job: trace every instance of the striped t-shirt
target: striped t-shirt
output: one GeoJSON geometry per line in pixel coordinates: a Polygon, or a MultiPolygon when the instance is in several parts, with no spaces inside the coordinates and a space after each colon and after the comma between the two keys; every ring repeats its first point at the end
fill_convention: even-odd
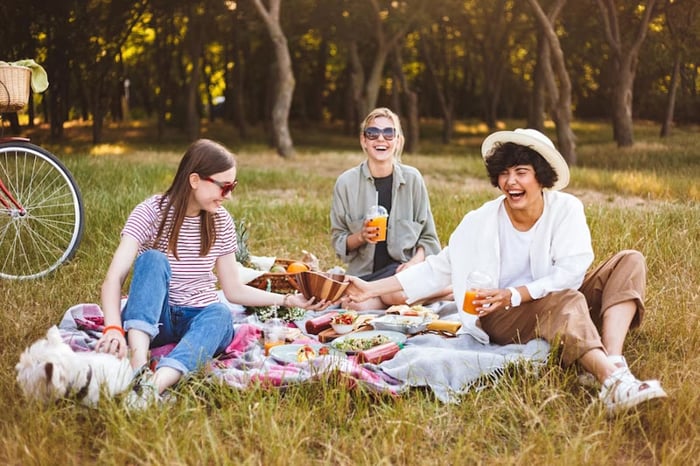
{"type": "MultiPolygon", "coordinates": [[[[169,294],[169,305],[203,307],[218,301],[216,290],[217,277],[213,272],[215,262],[218,257],[233,253],[237,250],[237,243],[234,223],[229,213],[221,206],[215,214],[216,239],[209,252],[205,257],[200,256],[200,217],[185,217],[179,235],[177,252],[179,260],[171,253],[167,251],[167,238],[161,238],[158,245],[153,244],[158,232],[162,214],[160,203],[163,195],[155,195],[136,206],[127,220],[121,234],[133,237],[139,244],[139,254],[150,249],[155,249],[167,254],[172,272],[169,294]]],[[[173,217],[172,209],[169,214],[169,218],[173,217]]]]}

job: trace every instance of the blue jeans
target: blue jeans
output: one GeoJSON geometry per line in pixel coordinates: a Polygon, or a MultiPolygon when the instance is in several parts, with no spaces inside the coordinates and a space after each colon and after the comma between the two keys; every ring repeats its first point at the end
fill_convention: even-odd
{"type": "Polygon", "coordinates": [[[157,367],[170,367],[179,371],[184,375],[200,367],[227,347],[233,336],[233,323],[230,311],[224,303],[215,303],[205,307],[173,306],[168,304],[169,286],[172,273],[166,256],[159,251],[150,250],[141,254],[135,261],[128,299],[122,314],[123,326],[125,330],[135,329],[147,333],[151,338],[150,348],[176,342],[174,349],[159,361],[157,367]]]}

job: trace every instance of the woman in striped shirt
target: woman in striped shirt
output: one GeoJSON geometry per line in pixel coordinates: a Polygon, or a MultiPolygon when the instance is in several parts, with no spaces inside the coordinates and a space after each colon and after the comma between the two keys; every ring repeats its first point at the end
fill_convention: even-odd
{"type": "Polygon", "coordinates": [[[233,337],[233,325],[229,309],[217,296],[217,281],[229,301],[251,306],[293,306],[317,310],[325,308],[330,303],[307,300],[300,294],[284,295],[266,292],[241,283],[235,257],[237,246],[235,229],[231,216],[222,205],[237,185],[235,156],[220,144],[201,138],[188,148],[182,159],[172,184],[164,194],[150,197],[132,211],[121,234],[121,241],[114,255],[102,288],[102,302],[105,319],[105,329],[96,350],[123,357],[127,356],[127,340],[131,364],[138,376],[134,390],[127,398],[128,407],[141,408],[159,400],[163,391],[225,349],[233,337]],[[154,374],[147,367],[149,348],[175,343],[174,349],[159,361],[154,374]],[[120,299],[122,287],[133,265],[133,272],[127,305],[120,312],[120,299]]]}

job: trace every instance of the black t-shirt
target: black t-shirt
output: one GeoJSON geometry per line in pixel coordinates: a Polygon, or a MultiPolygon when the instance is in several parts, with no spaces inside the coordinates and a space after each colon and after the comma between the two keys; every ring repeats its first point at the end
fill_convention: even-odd
{"type": "MultiPolygon", "coordinates": [[[[391,214],[393,177],[393,173],[386,177],[378,178],[374,178],[374,182],[378,195],[379,205],[385,207],[388,213],[391,214]]],[[[386,240],[375,244],[375,248],[373,270],[375,272],[396,261],[388,253],[386,240]]]]}

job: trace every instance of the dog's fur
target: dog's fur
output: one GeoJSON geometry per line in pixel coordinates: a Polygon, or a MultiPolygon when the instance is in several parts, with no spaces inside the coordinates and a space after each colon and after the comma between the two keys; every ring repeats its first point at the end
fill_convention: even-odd
{"type": "Polygon", "coordinates": [[[74,352],[69,345],[64,342],[57,327],[53,326],[48,331],[46,337],[35,342],[22,353],[19,362],[16,366],[18,382],[27,398],[48,402],[66,398],[73,398],[88,406],[96,406],[101,394],[112,397],[125,391],[132,382],[133,372],[127,358],[120,359],[115,356],[103,353],[87,352],[74,352]]]}

